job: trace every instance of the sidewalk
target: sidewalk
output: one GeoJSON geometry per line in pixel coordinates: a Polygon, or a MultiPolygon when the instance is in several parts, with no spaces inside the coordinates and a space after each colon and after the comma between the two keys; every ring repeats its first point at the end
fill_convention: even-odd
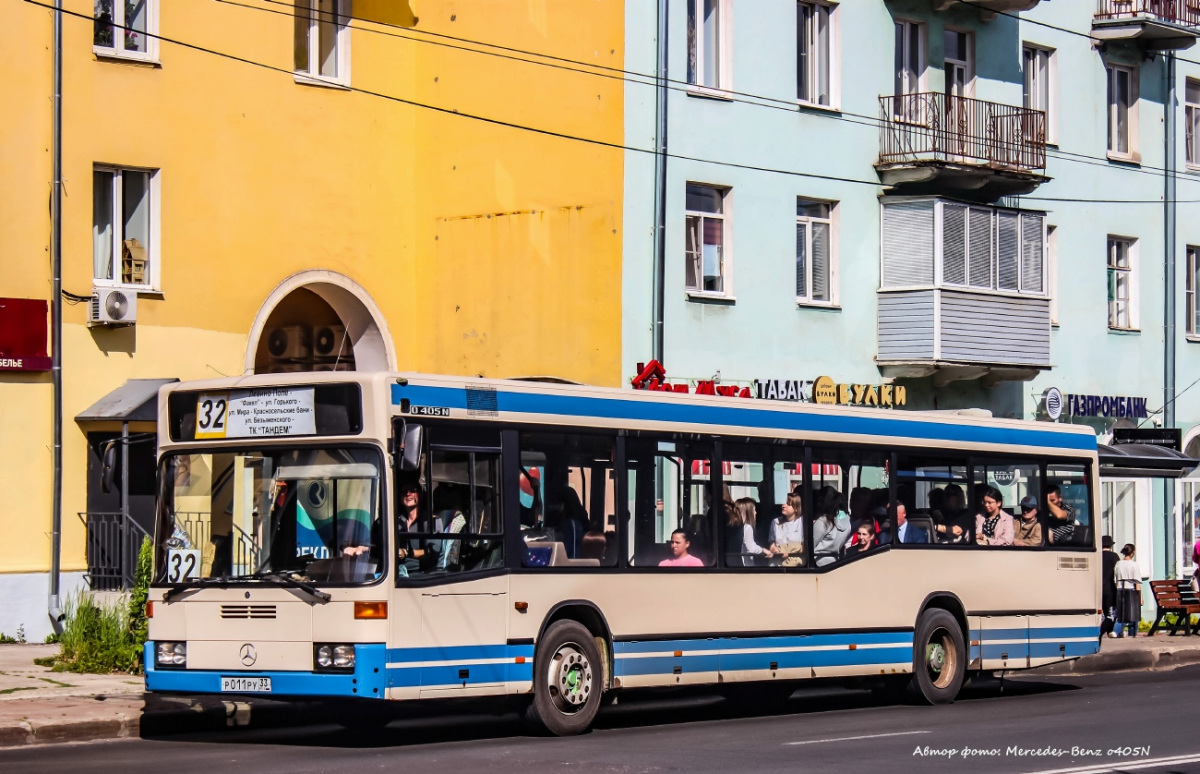
{"type": "MultiPolygon", "coordinates": [[[[57,673],[33,663],[34,658],[55,654],[57,645],[0,645],[0,747],[134,737],[146,734],[182,733],[239,726],[265,727],[291,723],[297,717],[295,705],[266,700],[234,701],[215,696],[180,698],[143,693],[143,678],[127,675],[84,675],[57,673]]],[[[1028,674],[1081,675],[1115,671],[1165,670],[1200,662],[1200,636],[1168,636],[1164,633],[1151,637],[1105,639],[1099,654],[1034,670],[1028,674]]]]}

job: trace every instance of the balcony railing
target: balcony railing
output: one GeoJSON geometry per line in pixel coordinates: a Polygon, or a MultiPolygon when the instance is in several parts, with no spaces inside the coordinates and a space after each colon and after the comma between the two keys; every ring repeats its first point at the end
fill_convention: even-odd
{"type": "Polygon", "coordinates": [[[1098,0],[1098,8],[1095,18],[1099,21],[1117,21],[1142,17],[1152,17],[1161,22],[1187,27],[1200,28],[1200,0],[1098,0]]]}
{"type": "Polygon", "coordinates": [[[881,164],[899,164],[929,161],[977,165],[1031,172],[1044,170],[1046,165],[1046,116],[1042,111],[938,93],[917,93],[881,97],[881,164]]]}

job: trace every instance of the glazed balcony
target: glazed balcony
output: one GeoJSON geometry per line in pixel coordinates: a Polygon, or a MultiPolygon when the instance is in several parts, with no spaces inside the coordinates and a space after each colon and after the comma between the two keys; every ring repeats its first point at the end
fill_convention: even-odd
{"type": "Polygon", "coordinates": [[[1097,0],[1098,6],[1092,25],[1093,36],[1102,40],[1118,41],[1123,40],[1136,41],[1151,50],[1179,50],[1191,47],[1200,33],[1200,0],[1097,0]]]}
{"type": "Polygon", "coordinates": [[[935,383],[980,379],[990,382],[1030,379],[1050,367],[1050,301],[1046,289],[1045,252],[1046,230],[1044,213],[1010,209],[930,197],[883,197],[882,205],[882,251],[877,323],[878,343],[877,364],[884,376],[896,378],[933,377],[935,383]]]}
{"type": "Polygon", "coordinates": [[[881,113],[881,152],[876,166],[884,185],[903,188],[903,193],[957,195],[991,202],[1004,196],[1029,194],[1048,179],[1044,173],[1046,165],[1046,115],[1042,111],[933,92],[880,97],[881,113]]]}

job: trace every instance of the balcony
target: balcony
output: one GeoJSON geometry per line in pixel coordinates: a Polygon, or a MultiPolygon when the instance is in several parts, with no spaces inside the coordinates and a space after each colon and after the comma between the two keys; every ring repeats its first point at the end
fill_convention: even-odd
{"type": "Polygon", "coordinates": [[[1200,32],[1200,0],[1098,0],[1098,9],[1093,19],[1092,32],[1094,37],[1108,41],[1136,41],[1149,50],[1179,50],[1191,48],[1200,32]]]}
{"type": "Polygon", "coordinates": [[[940,12],[966,3],[978,7],[987,21],[998,13],[1018,13],[1033,10],[1041,0],[940,0],[936,6],[936,10],[940,12]]]}
{"type": "Polygon", "coordinates": [[[878,343],[877,364],[884,376],[896,378],[932,377],[936,386],[958,380],[981,379],[988,383],[1009,380],[1027,380],[1050,367],[1050,303],[1046,290],[1044,250],[1045,244],[1045,214],[927,197],[893,197],[882,200],[883,247],[877,321],[878,343]]]}
{"type": "Polygon", "coordinates": [[[937,93],[916,93],[881,97],[881,153],[876,167],[884,185],[903,188],[903,193],[956,195],[989,202],[1004,196],[1029,194],[1046,180],[1046,115],[1041,111],[937,93]]]}

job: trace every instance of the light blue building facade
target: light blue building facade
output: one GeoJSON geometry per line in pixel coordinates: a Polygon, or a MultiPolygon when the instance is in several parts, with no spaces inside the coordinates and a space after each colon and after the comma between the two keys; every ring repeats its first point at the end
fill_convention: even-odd
{"type": "MultiPolygon", "coordinates": [[[[638,364],[658,359],[672,382],[713,380],[771,398],[810,400],[818,376],[846,385],[886,386],[911,409],[985,408],[995,415],[1053,421],[1044,396],[1053,387],[1062,398],[1061,422],[1087,423],[1107,442],[1114,427],[1179,427],[1185,452],[1200,457],[1200,307],[1195,286],[1200,250],[1200,46],[1200,18],[1181,4],[1109,0],[661,0],[663,4],[627,3],[627,71],[649,75],[660,71],[660,27],[664,32],[666,81],[626,87],[626,144],[660,153],[629,152],[626,163],[623,359],[626,379],[637,377],[638,364]]],[[[1096,530],[1136,544],[1146,577],[1182,577],[1192,571],[1200,481],[1112,477],[1096,492],[1104,519],[1096,530]]],[[[869,402],[882,391],[850,388],[843,396],[869,402]]]]}

